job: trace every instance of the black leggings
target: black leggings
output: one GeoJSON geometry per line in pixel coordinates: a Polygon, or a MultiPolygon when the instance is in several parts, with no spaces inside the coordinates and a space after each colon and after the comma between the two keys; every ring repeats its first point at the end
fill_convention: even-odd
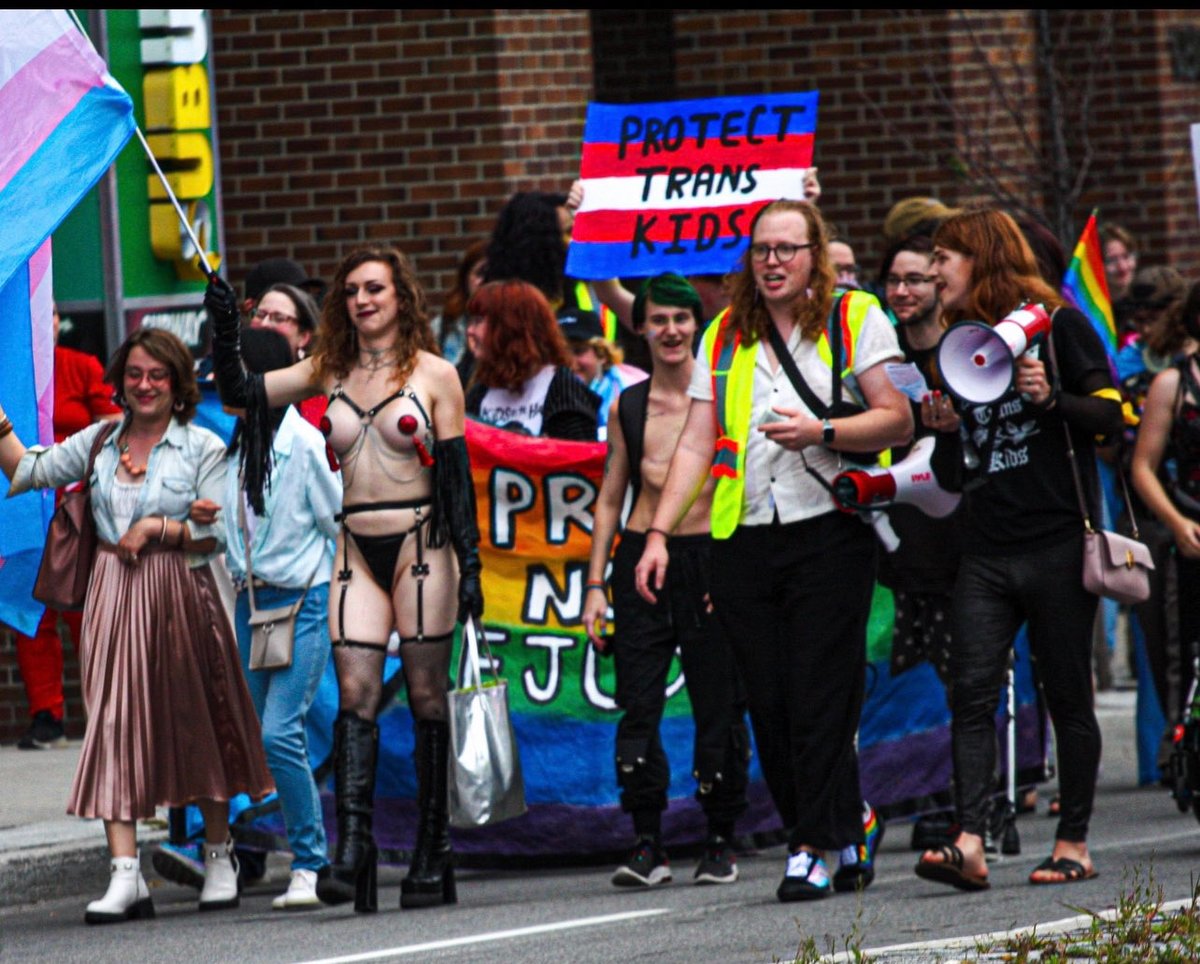
{"type": "Polygon", "coordinates": [[[1061,796],[1061,813],[1056,833],[1057,840],[1085,842],[1093,805],[1102,738],[1094,712],[1091,667],[1092,628],[1098,599],[1082,586],[1082,532],[1054,546],[1010,556],[964,555],[956,587],[951,659],[951,700],[955,790],[959,821],[966,832],[982,836],[986,827],[989,801],[994,790],[997,746],[995,717],[1005,676],[1008,652],[1021,622],[1028,621],[1031,651],[1055,731],[1061,796]]]}

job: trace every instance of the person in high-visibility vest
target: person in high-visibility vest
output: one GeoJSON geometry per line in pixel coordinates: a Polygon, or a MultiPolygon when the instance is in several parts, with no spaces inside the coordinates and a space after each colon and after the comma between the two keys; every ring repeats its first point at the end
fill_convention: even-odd
{"type": "Polygon", "coordinates": [[[761,766],[774,802],[789,833],[786,873],[776,893],[781,901],[817,899],[870,882],[859,870],[865,842],[855,737],[864,696],[867,622],[875,577],[875,536],[857,517],[839,511],[825,485],[844,458],[908,442],[913,424],[908,402],[891,384],[884,365],[902,357],[893,329],[874,297],[861,291],[836,295],[825,224],[812,204],[784,199],[765,206],[754,220],[745,264],[733,280],[731,308],[707,329],[688,390],[692,405],[635,573],[639,591],[651,601],[663,585],[668,562],[667,539],[711,473],[717,480],[712,502],[712,604],[731,639],[745,683],[761,766]],[[784,346],[807,388],[798,388],[770,342],[784,346]],[[842,395],[859,401],[831,409],[836,372],[842,395]],[[831,880],[826,852],[840,853],[839,873],[831,880]]]}

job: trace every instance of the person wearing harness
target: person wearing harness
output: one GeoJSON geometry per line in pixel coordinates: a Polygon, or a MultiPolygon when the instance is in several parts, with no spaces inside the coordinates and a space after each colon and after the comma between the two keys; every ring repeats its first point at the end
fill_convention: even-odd
{"type": "Polygon", "coordinates": [[[671,881],[669,862],[661,842],[661,815],[667,806],[670,769],[659,738],[669,667],[678,648],[695,722],[693,773],[698,782],[696,795],[709,824],[705,850],[693,877],[697,883],[733,883],[739,877],[732,847],[736,819],[745,811],[750,738],[744,724],[745,699],[729,645],[708,604],[711,484],[707,484],[669,542],[677,561],[660,602],[649,606],[635,591],[633,575],[688,408],[687,388],[693,365],[692,346],[701,321],[701,303],[694,289],[678,274],[663,274],[649,280],[635,301],[632,315],[638,332],[648,340],[653,366],[651,379],[629,387],[611,402],[608,456],[595,515],[583,623],[591,641],[601,653],[610,648],[615,661],[617,700],[623,712],[616,734],[616,764],[622,809],[631,815],[637,840],[628,859],[611,877],[617,886],[650,886],[671,881]],[[608,599],[605,574],[629,484],[634,490],[633,508],[612,561],[611,583],[617,634],[605,636],[608,599]]]}
{"type": "Polygon", "coordinates": [[[664,586],[670,555],[668,538],[700,493],[710,472],[716,480],[712,498],[712,604],[730,639],[745,685],[761,766],[777,810],[789,834],[786,873],[776,895],[783,901],[824,898],[832,888],[824,852],[838,850],[845,868],[838,890],[869,883],[856,869],[865,842],[856,739],[865,686],[866,628],[875,575],[875,538],[870,527],[838,510],[826,485],[838,470],[839,452],[865,453],[908,442],[913,427],[907,400],[890,383],[883,364],[901,357],[894,331],[873,296],[856,290],[836,297],[825,224],[812,204],[782,199],[766,205],[755,218],[743,267],[735,276],[731,309],[708,325],[688,389],[692,401],[635,574],[638,592],[650,602],[664,586]]]}
{"type": "Polygon", "coordinates": [[[318,881],[318,894],[327,904],[354,900],[357,911],[376,910],[376,852],[372,824],[383,666],[389,634],[398,631],[409,704],[415,721],[419,822],[412,860],[401,890],[402,908],[456,902],[447,813],[449,663],[455,622],[483,614],[474,491],[464,433],[464,399],[454,367],[437,356],[422,291],[405,256],[393,247],[368,247],[351,253],[340,266],[324,310],[321,343],[313,356],[287,368],[259,376],[246,373],[240,357],[236,306],[231,288],[217,278],[209,283],[205,302],[215,321],[214,364],[223,403],[246,411],[242,464],[247,497],[256,514],[261,512],[262,490],[269,477],[269,410],[323,392],[331,399],[323,423],[330,469],[342,469],[344,492],[328,621],[339,683],[340,707],[335,727],[338,842],[330,875],[318,881]]]}

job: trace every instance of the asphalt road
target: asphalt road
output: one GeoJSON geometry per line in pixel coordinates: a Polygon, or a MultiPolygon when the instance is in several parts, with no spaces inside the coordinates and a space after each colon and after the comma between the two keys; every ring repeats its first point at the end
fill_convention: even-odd
{"type": "Polygon", "coordinates": [[[608,868],[547,871],[466,871],[460,875],[458,906],[418,911],[398,910],[400,867],[381,871],[380,914],[358,916],[348,907],[288,916],[270,910],[278,884],[249,891],[237,911],[200,915],[195,911],[195,893],[152,880],[158,919],[108,927],[83,926],[83,900],[74,899],[14,907],[0,913],[0,961],[76,962],[187,961],[362,961],[669,962],[791,961],[810,935],[822,950],[868,949],[1043,923],[1113,906],[1121,895],[1146,884],[1169,900],[1189,896],[1200,871],[1200,825],[1192,815],[1180,815],[1164,790],[1134,787],[1130,698],[1101,696],[1101,712],[1107,745],[1091,838],[1099,878],[1063,887],[1032,887],[1025,882],[1029,872],[1051,849],[1054,823],[1044,815],[1046,792],[1039,812],[1019,819],[1022,854],[992,865],[992,890],[968,895],[914,878],[906,825],[890,825],[880,853],[878,878],[864,896],[840,895],[815,904],[780,905],[773,896],[785,862],[781,846],[740,858],[741,881],[731,886],[693,887],[691,861],[676,861],[674,884],[648,891],[617,890],[608,883],[608,868]]]}

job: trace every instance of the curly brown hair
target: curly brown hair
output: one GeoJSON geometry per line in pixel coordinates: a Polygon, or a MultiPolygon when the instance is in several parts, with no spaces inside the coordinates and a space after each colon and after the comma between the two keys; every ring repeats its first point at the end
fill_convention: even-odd
{"type": "Polygon", "coordinates": [[[468,315],[486,317],[487,324],[473,380],[493,388],[504,388],[515,391],[545,365],[570,366],[569,350],[553,310],[543,293],[530,283],[517,280],[487,282],[477,290],[468,303],[468,315]]]}
{"type": "MultiPolygon", "coordinates": [[[[819,338],[832,305],[836,275],[828,254],[829,231],[819,212],[812,204],[802,201],[783,199],[767,203],[751,222],[750,236],[752,244],[756,228],[764,216],[785,213],[798,213],[805,219],[808,230],[808,242],[815,245],[810,250],[813,263],[809,286],[809,296],[799,301],[794,310],[794,319],[800,328],[803,337],[815,342],[819,338]]],[[[747,247],[741,269],[732,276],[730,323],[748,345],[767,336],[771,320],[765,304],[759,294],[750,253],[747,247]]]]}
{"type": "Polygon", "coordinates": [[[417,352],[423,350],[437,354],[438,348],[428,318],[425,295],[406,256],[393,246],[377,245],[358,249],[347,256],[338,268],[322,311],[319,346],[313,356],[317,382],[323,383],[330,378],[342,379],[358,364],[358,344],[357,331],[347,309],[344,293],[347,276],[359,266],[369,262],[378,262],[389,266],[399,302],[400,325],[396,346],[399,357],[393,373],[393,381],[398,387],[406,382],[416,364],[417,352]]]}
{"type": "Polygon", "coordinates": [[[993,326],[1015,309],[1028,302],[1040,302],[1048,312],[1064,304],[1061,296],[1043,280],[1034,254],[1020,228],[1010,215],[991,207],[964,212],[948,218],[934,234],[934,245],[969,256],[972,260],[970,294],[966,308],[945,310],[944,317],[948,326],[964,320],[982,320],[993,326]]]}
{"type": "Polygon", "coordinates": [[[186,424],[194,417],[201,397],[194,371],[194,361],[188,348],[176,335],[164,329],[144,326],[135,329],[117,349],[110,361],[104,375],[104,381],[114,386],[118,402],[124,409],[124,377],[129,355],[134,347],[139,347],[167,367],[170,373],[171,389],[175,404],[182,406],[172,414],[182,424],[186,424]]]}

